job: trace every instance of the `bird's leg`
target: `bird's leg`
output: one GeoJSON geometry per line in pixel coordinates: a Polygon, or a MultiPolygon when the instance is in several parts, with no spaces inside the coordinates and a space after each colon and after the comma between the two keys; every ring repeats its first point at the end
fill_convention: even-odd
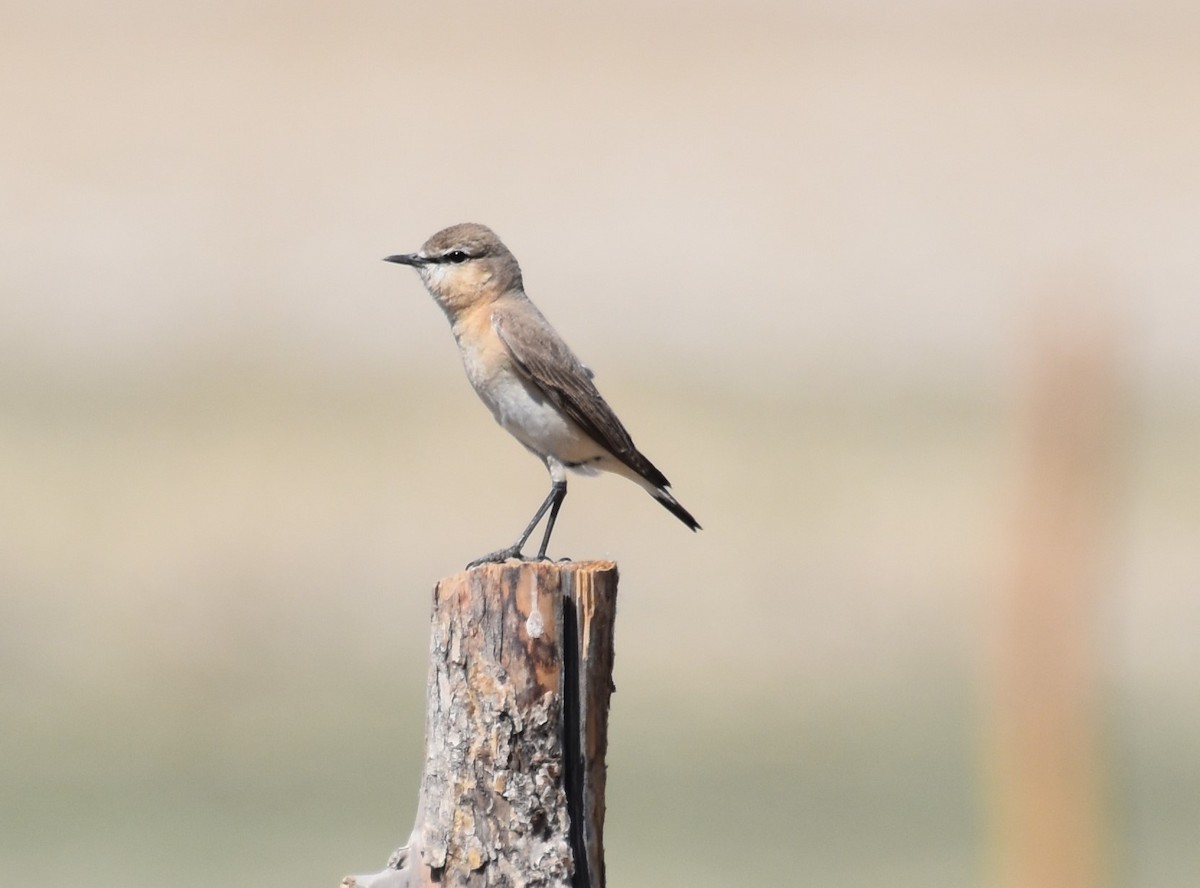
{"type": "MultiPolygon", "coordinates": [[[[553,483],[550,493],[541,504],[517,541],[510,547],[489,553],[468,563],[467,570],[482,564],[502,562],[511,558],[522,558],[521,553],[522,548],[535,528],[547,511],[553,506],[551,525],[566,492],[566,481],[553,483]]],[[[547,532],[547,537],[543,544],[543,553],[549,535],[547,532]]]]}
{"type": "Polygon", "coordinates": [[[566,480],[553,482],[551,493],[552,501],[546,529],[535,560],[545,560],[551,534],[555,525],[556,519],[567,492],[567,485],[566,480]]]}

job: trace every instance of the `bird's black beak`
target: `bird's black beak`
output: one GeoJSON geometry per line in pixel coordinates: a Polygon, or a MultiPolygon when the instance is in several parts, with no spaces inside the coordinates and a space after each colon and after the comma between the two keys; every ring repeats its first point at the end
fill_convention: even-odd
{"type": "Polygon", "coordinates": [[[428,264],[429,260],[415,253],[413,254],[401,254],[385,257],[384,261],[416,267],[420,267],[428,264]]]}

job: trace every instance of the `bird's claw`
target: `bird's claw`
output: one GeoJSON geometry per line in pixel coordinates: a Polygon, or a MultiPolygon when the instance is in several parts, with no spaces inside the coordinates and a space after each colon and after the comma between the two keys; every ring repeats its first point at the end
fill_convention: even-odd
{"type": "Polygon", "coordinates": [[[512,546],[505,549],[494,551],[469,562],[466,566],[468,570],[485,564],[494,563],[500,563],[512,559],[517,559],[523,561],[527,560],[521,553],[518,547],[512,546]]]}
{"type": "Polygon", "coordinates": [[[466,565],[465,569],[471,569],[485,564],[496,563],[502,563],[509,560],[518,560],[525,563],[539,562],[546,563],[567,563],[573,560],[568,556],[555,559],[545,554],[541,554],[530,556],[524,556],[517,547],[508,547],[508,548],[489,553],[470,562],[466,565]]]}

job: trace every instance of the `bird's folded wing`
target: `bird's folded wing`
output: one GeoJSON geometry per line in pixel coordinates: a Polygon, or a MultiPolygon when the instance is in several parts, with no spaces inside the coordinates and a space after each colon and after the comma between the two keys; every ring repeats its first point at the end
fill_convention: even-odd
{"type": "Polygon", "coordinates": [[[667,479],[636,448],[629,434],[592,382],[590,374],[569,348],[541,316],[522,312],[519,316],[496,308],[492,317],[493,328],[508,350],[519,370],[574,422],[585,432],[616,457],[656,486],[667,486],[667,479]]]}

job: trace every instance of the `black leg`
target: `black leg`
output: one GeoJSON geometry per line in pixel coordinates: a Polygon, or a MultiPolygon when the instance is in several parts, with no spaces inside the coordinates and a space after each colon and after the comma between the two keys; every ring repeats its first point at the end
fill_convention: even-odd
{"type": "Polygon", "coordinates": [[[551,494],[553,498],[545,532],[537,556],[537,560],[545,560],[548,546],[558,513],[565,498],[567,490],[567,481],[553,483],[551,494]]]}
{"type": "MultiPolygon", "coordinates": [[[[517,541],[510,547],[492,552],[473,560],[467,565],[468,569],[482,564],[502,562],[511,558],[520,558],[522,548],[535,528],[547,511],[553,506],[551,521],[551,527],[566,490],[566,481],[553,484],[550,492],[537,510],[517,541]]],[[[549,533],[543,543],[543,551],[548,539],[549,533]]]]}

